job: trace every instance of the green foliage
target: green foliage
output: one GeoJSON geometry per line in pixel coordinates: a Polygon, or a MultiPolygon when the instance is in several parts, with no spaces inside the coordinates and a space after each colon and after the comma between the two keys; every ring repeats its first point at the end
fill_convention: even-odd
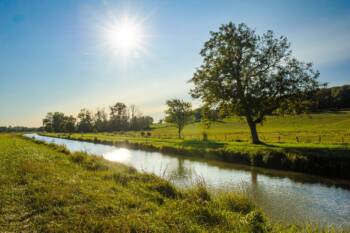
{"type": "Polygon", "coordinates": [[[86,109],[81,109],[81,110],[78,115],[79,122],[78,122],[77,126],[77,130],[80,132],[92,132],[94,127],[93,116],[92,112],[86,109]]]}
{"type": "Polygon", "coordinates": [[[192,114],[191,103],[182,101],[183,100],[176,99],[172,99],[174,100],[170,100],[166,101],[167,107],[168,107],[166,111],[165,110],[166,116],[166,121],[170,123],[174,123],[178,130],[178,137],[181,138],[181,132],[185,126],[187,124],[190,122],[192,114]]]}
{"type": "MultiPolygon", "coordinates": [[[[90,110],[82,109],[81,110],[77,117],[80,120],[78,121],[72,116],[66,116],[62,113],[57,112],[53,113],[48,113],[43,120],[43,130],[47,132],[75,132],[75,131],[83,133],[92,132],[109,132],[118,131],[141,130],[149,130],[150,126],[153,122],[153,118],[149,116],[142,116],[136,109],[134,105],[127,107],[124,103],[118,102],[110,107],[110,115],[109,119],[108,116],[104,109],[98,109],[94,115],[90,110]]],[[[10,130],[6,128],[6,132],[10,130]]]]}
{"type": "Polygon", "coordinates": [[[51,113],[50,111],[43,120],[43,127],[45,131],[50,132],[74,132],[75,130],[76,119],[72,116],[65,116],[64,113],[57,112],[51,113]]]}
{"type": "Polygon", "coordinates": [[[316,99],[315,97],[314,103],[311,107],[311,109],[315,111],[315,110],[334,109],[350,108],[350,85],[345,85],[343,86],[327,88],[320,89],[316,94],[316,99]]]}
{"type": "Polygon", "coordinates": [[[111,131],[115,131],[126,130],[127,123],[128,119],[127,111],[127,107],[124,103],[118,102],[111,106],[110,109],[110,125],[111,131]]]}
{"type": "Polygon", "coordinates": [[[218,32],[211,32],[211,38],[205,43],[203,48],[200,53],[203,58],[203,63],[199,69],[197,69],[191,81],[195,86],[191,91],[191,95],[195,98],[200,98],[205,104],[214,105],[230,105],[234,109],[236,114],[245,116],[250,129],[253,143],[260,143],[255,124],[263,122],[265,116],[272,113],[277,109],[292,107],[292,103],[298,102],[308,94],[316,90],[319,85],[316,79],[320,73],[313,71],[311,63],[305,64],[291,57],[291,51],[286,37],[275,37],[272,31],[268,31],[262,35],[257,35],[254,31],[244,24],[237,25],[229,23],[220,27],[218,32]]]}

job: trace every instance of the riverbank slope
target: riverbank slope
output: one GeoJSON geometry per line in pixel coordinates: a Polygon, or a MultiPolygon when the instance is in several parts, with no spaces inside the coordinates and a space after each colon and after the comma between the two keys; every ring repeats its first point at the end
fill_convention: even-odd
{"type": "Polygon", "coordinates": [[[181,190],[176,188],[168,182],[153,175],[140,173],[129,167],[116,163],[111,163],[100,158],[80,153],[72,153],[61,146],[51,145],[12,134],[0,134],[0,230],[6,232],[158,232],[314,232],[318,229],[302,228],[294,226],[284,227],[271,223],[262,212],[256,209],[250,201],[240,194],[234,193],[221,193],[214,196],[207,191],[204,185],[200,183],[191,189],[181,190]]]}

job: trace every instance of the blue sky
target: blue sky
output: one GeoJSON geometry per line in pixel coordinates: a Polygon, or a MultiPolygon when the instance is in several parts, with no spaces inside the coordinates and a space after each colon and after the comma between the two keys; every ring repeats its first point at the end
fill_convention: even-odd
{"type": "Polygon", "coordinates": [[[165,100],[175,97],[191,100],[188,94],[190,86],[187,82],[202,61],[198,53],[209,36],[209,31],[215,30],[222,24],[231,21],[235,23],[245,22],[259,33],[271,29],[278,35],[287,36],[292,45],[295,56],[304,61],[311,61],[321,73],[320,80],[328,83],[332,86],[350,83],[350,1],[285,1],[199,1],[171,1],[163,0],[141,1],[82,0],[72,1],[30,1],[0,0],[0,125],[12,125],[41,126],[41,120],[48,111],[59,111],[76,115],[81,108],[95,110],[99,107],[107,107],[118,100],[130,104],[136,104],[143,113],[151,115],[157,119],[163,115],[165,100]],[[112,18],[127,15],[142,22],[142,29],[148,36],[144,40],[144,52],[126,59],[121,58],[107,48],[101,30],[112,18]]]}

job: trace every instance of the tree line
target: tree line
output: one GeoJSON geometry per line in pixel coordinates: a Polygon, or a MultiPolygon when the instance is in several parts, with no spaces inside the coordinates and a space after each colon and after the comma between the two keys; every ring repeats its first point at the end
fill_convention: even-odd
{"type": "Polygon", "coordinates": [[[141,130],[148,130],[153,122],[153,118],[149,116],[143,116],[134,104],[129,106],[120,102],[118,102],[109,107],[109,114],[103,109],[99,109],[94,113],[87,109],[81,109],[76,117],[59,112],[49,112],[43,120],[43,129],[48,132],[97,132],[111,132],[118,131],[141,130]]]}
{"type": "Polygon", "coordinates": [[[17,126],[7,126],[9,127],[4,126],[0,126],[0,132],[30,132],[39,131],[39,128],[35,127],[31,127],[17,126]]]}
{"type": "Polygon", "coordinates": [[[350,108],[350,85],[342,85],[344,86],[339,86],[327,88],[323,88],[316,92],[316,94],[312,103],[310,107],[310,109],[314,111],[321,110],[337,110],[346,108],[350,108]]]}

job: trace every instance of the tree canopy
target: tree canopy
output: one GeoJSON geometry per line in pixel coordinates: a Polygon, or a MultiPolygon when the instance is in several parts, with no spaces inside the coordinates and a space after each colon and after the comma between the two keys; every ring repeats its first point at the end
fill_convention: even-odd
{"type": "Polygon", "coordinates": [[[315,91],[319,86],[317,79],[319,72],[313,70],[311,63],[304,63],[293,57],[290,49],[290,45],[286,37],[276,37],[272,31],[268,31],[261,35],[257,35],[255,31],[244,24],[235,25],[232,22],[221,26],[217,32],[211,32],[211,38],[205,43],[203,48],[200,53],[203,58],[202,64],[196,71],[190,81],[194,84],[194,88],[190,92],[194,98],[200,98],[205,104],[212,105],[230,105],[234,113],[245,116],[247,122],[250,128],[253,143],[260,143],[255,124],[263,122],[265,116],[272,113],[278,109],[282,110],[291,107],[295,103],[305,98],[310,93],[315,91]]]}

